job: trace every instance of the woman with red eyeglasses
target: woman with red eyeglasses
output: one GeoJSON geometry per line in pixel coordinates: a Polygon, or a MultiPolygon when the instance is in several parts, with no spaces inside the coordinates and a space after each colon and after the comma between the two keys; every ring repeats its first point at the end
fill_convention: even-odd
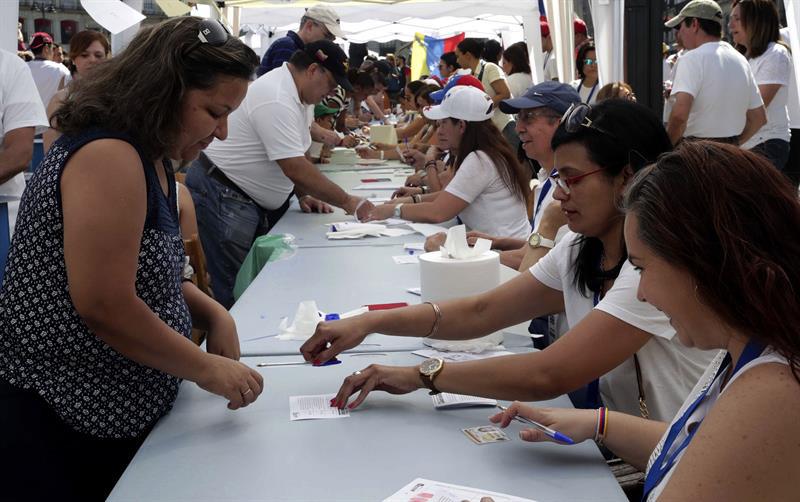
{"type": "Polygon", "coordinates": [[[715,354],[681,346],[666,316],[650,305],[636,298],[639,276],[628,261],[623,236],[624,216],[619,205],[628,180],[644,165],[672,147],[659,117],[642,105],[613,99],[593,107],[580,103],[566,112],[552,142],[557,172],[555,198],[561,201],[571,231],[529,271],[485,294],[435,304],[429,303],[394,310],[369,313],[344,320],[320,324],[313,337],[300,348],[306,360],[323,362],[361,342],[367,334],[375,332],[400,336],[421,336],[449,340],[480,337],[530,319],[565,311],[570,330],[543,351],[458,363],[428,360],[420,366],[396,367],[373,365],[346,378],[332,404],[343,408],[354,393],[361,392],[349,407],[359,406],[373,389],[402,394],[425,387],[438,391],[523,401],[544,400],[584,388],[584,396],[573,396],[577,405],[594,408],[603,405],[612,410],[664,420],[672,418],[715,354]]]}

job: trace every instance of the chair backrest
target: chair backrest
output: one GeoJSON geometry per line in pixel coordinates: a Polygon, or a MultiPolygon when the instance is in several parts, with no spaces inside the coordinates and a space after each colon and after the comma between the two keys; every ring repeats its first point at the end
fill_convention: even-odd
{"type": "Polygon", "coordinates": [[[194,274],[192,280],[199,289],[209,296],[213,297],[209,283],[205,258],[200,240],[197,234],[193,234],[189,239],[184,239],[184,245],[186,254],[189,258],[190,264],[194,270],[194,274]]]}

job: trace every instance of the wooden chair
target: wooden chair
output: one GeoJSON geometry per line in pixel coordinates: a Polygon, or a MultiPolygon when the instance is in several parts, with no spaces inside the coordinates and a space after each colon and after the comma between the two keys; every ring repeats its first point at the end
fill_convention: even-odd
{"type": "MultiPolygon", "coordinates": [[[[213,298],[208,277],[205,258],[198,234],[194,234],[188,239],[184,239],[185,254],[189,257],[189,261],[194,270],[192,281],[202,292],[213,298]]],[[[207,332],[200,330],[192,329],[192,340],[199,345],[204,341],[207,332]]]]}

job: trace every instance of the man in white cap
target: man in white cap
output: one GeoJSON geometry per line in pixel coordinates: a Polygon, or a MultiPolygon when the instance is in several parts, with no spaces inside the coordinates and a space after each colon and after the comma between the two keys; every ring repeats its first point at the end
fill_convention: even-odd
{"type": "Polygon", "coordinates": [[[298,32],[288,31],[287,35],[274,41],[264,55],[256,73],[259,77],[264,74],[279,67],[290,58],[295,51],[304,48],[306,44],[321,40],[333,41],[337,38],[345,38],[340,26],[339,15],[331,8],[321,3],[308,8],[300,21],[298,32]]]}
{"type": "Polygon", "coordinates": [[[674,145],[684,138],[707,139],[742,145],[767,122],[766,111],[748,61],[727,42],[721,41],[722,25],[724,17],[720,6],[714,0],[692,0],[682,9],[679,14],[665,23],[666,27],[677,30],[676,39],[687,51],[677,63],[671,92],[674,102],[668,121],[667,130],[674,145]]]}

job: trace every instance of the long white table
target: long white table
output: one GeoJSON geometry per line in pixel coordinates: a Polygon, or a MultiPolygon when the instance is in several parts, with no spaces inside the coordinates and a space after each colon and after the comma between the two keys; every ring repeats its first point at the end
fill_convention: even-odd
{"type": "MultiPolygon", "coordinates": [[[[364,305],[403,302],[417,305],[421,297],[407,292],[408,288],[419,287],[419,264],[395,264],[391,256],[405,254],[403,246],[363,247],[301,248],[294,257],[267,264],[230,311],[236,322],[243,354],[248,356],[296,354],[302,342],[277,340],[275,336],[282,316],[292,319],[301,300],[315,300],[319,309],[327,313],[343,313],[364,305]]],[[[398,337],[372,334],[365,339],[364,344],[352,349],[356,352],[411,351],[423,348],[422,338],[398,337]]],[[[527,323],[504,329],[506,347],[531,347],[532,343],[527,331],[527,323]]],[[[501,266],[501,281],[516,277],[517,271],[501,266]]]]}
{"type": "MultiPolygon", "coordinates": [[[[107,500],[116,501],[380,501],[418,476],[546,501],[622,501],[626,499],[593,442],[566,447],[548,443],[525,443],[518,438],[519,423],[508,427],[509,442],[475,446],[460,429],[488,424],[487,417],[494,413],[490,407],[437,411],[425,391],[399,396],[376,392],[348,418],[290,422],[288,396],[335,393],[345,376],[372,363],[400,365],[417,364],[422,358],[399,353],[382,356],[371,354],[343,356],[341,365],[317,368],[307,366],[259,368],[266,381],[265,391],[253,405],[237,411],[228,410],[223,399],[200,390],[194,383],[184,382],[172,412],[160,421],[142,446],[107,500]]],[[[244,361],[255,368],[256,362],[292,360],[298,358],[248,358],[244,361]]],[[[570,406],[566,396],[541,405],[570,406]]]]}

